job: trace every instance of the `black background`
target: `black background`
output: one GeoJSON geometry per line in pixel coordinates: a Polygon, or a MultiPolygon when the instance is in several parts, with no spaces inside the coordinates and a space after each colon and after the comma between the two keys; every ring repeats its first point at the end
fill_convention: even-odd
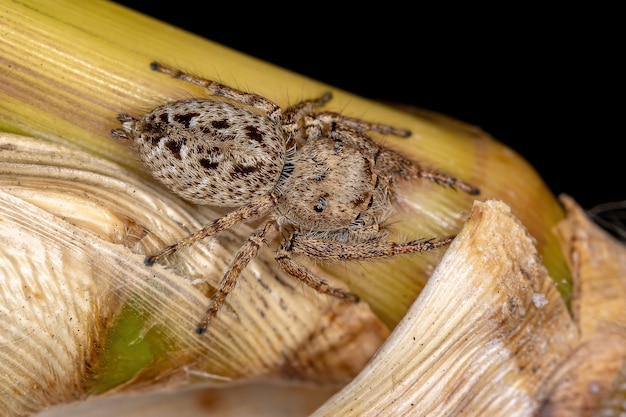
{"type": "Polygon", "coordinates": [[[318,3],[293,3],[284,11],[278,3],[258,3],[174,2],[140,4],[130,1],[119,1],[131,8],[245,53],[362,96],[405,103],[440,112],[478,126],[525,157],[536,169],[555,194],[567,193],[586,209],[602,203],[626,200],[622,162],[624,99],[624,25],[618,21],[618,10],[594,8],[567,9],[519,8],[509,3],[503,8],[461,10],[451,5],[438,10],[426,10],[423,4],[362,3],[358,6],[318,3]]]}

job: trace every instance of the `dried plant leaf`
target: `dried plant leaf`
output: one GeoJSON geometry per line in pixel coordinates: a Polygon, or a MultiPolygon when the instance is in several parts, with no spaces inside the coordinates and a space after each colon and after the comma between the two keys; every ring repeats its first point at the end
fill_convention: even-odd
{"type": "Polygon", "coordinates": [[[615,239],[591,222],[573,199],[562,195],[561,199],[568,212],[567,220],[560,223],[557,230],[564,252],[568,254],[567,259],[575,279],[574,298],[572,305],[572,313],[579,325],[582,339],[586,340],[606,332],[607,326],[612,327],[616,325],[626,329],[626,275],[626,247],[619,241],[615,239]]]}
{"type": "Polygon", "coordinates": [[[557,232],[572,269],[574,278],[574,295],[572,301],[573,314],[580,332],[581,343],[547,383],[551,388],[542,410],[541,416],[565,416],[620,415],[624,397],[624,370],[626,366],[626,321],[624,317],[626,310],[626,247],[590,221],[573,199],[563,195],[562,200],[568,212],[568,218],[558,225],[557,232]]]}
{"type": "Polygon", "coordinates": [[[3,317],[0,335],[0,367],[5,379],[0,403],[8,416],[27,415],[46,406],[81,399],[93,394],[142,390],[194,382],[221,383],[257,379],[337,383],[355,376],[389,332],[364,304],[352,304],[320,297],[274,270],[269,250],[247,269],[225,308],[203,338],[195,334],[194,327],[206,308],[207,297],[190,282],[195,279],[208,292],[215,286],[232,252],[249,229],[242,227],[236,233],[190,249],[171,268],[143,266],[143,253],[161,239],[173,239],[188,227],[197,228],[210,212],[193,208],[176,199],[160,196],[139,178],[125,173],[116,165],[77,150],[16,135],[1,134],[0,143],[0,242],[2,279],[0,289],[3,317]]]}
{"type": "Polygon", "coordinates": [[[69,404],[40,413],[37,417],[108,417],[114,415],[126,417],[169,417],[176,415],[187,417],[288,417],[307,416],[316,410],[337,389],[330,387],[275,386],[264,384],[245,384],[245,385],[215,389],[197,389],[172,392],[163,392],[99,398],[94,398],[84,402],[69,404]]]}
{"type": "MultiPolygon", "coordinates": [[[[543,403],[538,415],[542,417],[554,416],[565,417],[583,417],[597,415],[602,400],[608,401],[607,395],[612,386],[626,362],[626,334],[623,328],[621,332],[607,333],[599,337],[587,340],[578,346],[567,359],[546,382],[545,386],[550,388],[543,403]]],[[[623,398],[623,387],[613,392],[614,398],[623,398]]]]}
{"type": "Polygon", "coordinates": [[[505,204],[497,202],[476,203],[467,223],[449,249],[418,299],[366,368],[347,386],[328,401],[313,416],[395,416],[399,415],[430,416],[467,414],[497,416],[530,415],[538,409],[543,390],[542,383],[568,355],[575,346],[578,338],[577,330],[536,251],[533,240],[505,204]]]}

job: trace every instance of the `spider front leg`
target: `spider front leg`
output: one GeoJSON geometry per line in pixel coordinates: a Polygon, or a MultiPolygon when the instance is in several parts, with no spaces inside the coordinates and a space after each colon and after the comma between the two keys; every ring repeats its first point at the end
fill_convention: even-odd
{"type": "Polygon", "coordinates": [[[327,135],[339,142],[349,142],[362,151],[366,152],[376,158],[376,165],[382,174],[388,173],[394,176],[398,176],[406,180],[417,178],[425,179],[435,183],[459,189],[471,195],[481,194],[479,189],[446,173],[433,169],[424,167],[406,158],[393,150],[383,147],[376,143],[364,132],[371,131],[407,138],[412,133],[408,130],[382,124],[373,123],[331,112],[319,112],[306,115],[304,119],[307,141],[327,135]]]}
{"type": "Polygon", "coordinates": [[[452,242],[455,236],[450,236],[439,239],[425,239],[415,240],[403,243],[398,243],[375,239],[361,242],[351,243],[341,243],[334,240],[311,237],[305,235],[293,234],[290,240],[289,252],[296,254],[301,254],[321,261],[330,262],[336,262],[354,260],[367,260],[379,258],[386,258],[399,255],[426,252],[441,247],[445,246],[452,242]]]}
{"type": "Polygon", "coordinates": [[[203,228],[187,236],[175,243],[164,248],[156,253],[146,257],[144,261],[146,265],[150,266],[158,262],[165,257],[193,244],[198,241],[208,237],[213,236],[238,224],[248,220],[265,216],[275,207],[271,196],[266,196],[227,214],[210,223],[203,228]]]}
{"type": "Polygon", "coordinates": [[[261,95],[241,91],[215,81],[199,77],[153,61],[150,65],[152,70],[169,75],[174,78],[180,79],[197,85],[206,88],[210,94],[227,98],[250,106],[262,111],[267,114],[270,119],[279,122],[282,118],[282,109],[276,104],[261,95]]]}
{"type": "Polygon", "coordinates": [[[256,257],[261,246],[274,239],[277,235],[279,230],[276,221],[272,219],[252,233],[240,248],[231,262],[225,274],[218,284],[216,293],[211,299],[209,306],[203,318],[196,327],[196,333],[201,334],[205,332],[212,318],[214,318],[228,295],[234,288],[238,278],[250,261],[256,257]]]}
{"type": "Polygon", "coordinates": [[[332,94],[329,91],[318,98],[308,100],[304,100],[288,108],[284,111],[282,125],[283,131],[291,137],[299,138],[303,138],[302,129],[302,121],[307,114],[311,113],[314,108],[322,106],[332,99],[332,94]]]}
{"type": "Polygon", "coordinates": [[[424,167],[387,148],[381,148],[376,160],[376,164],[383,173],[388,173],[406,180],[421,178],[437,184],[446,186],[460,190],[470,195],[477,195],[481,193],[478,188],[444,172],[435,169],[424,167]]]}
{"type": "Polygon", "coordinates": [[[411,131],[407,129],[399,128],[393,126],[371,122],[355,118],[348,117],[339,113],[324,111],[326,112],[319,112],[306,115],[305,120],[305,125],[307,136],[316,137],[320,137],[326,129],[334,130],[336,125],[354,129],[361,132],[366,132],[370,131],[385,134],[389,134],[405,138],[411,136],[411,131]]]}
{"type": "Polygon", "coordinates": [[[340,288],[332,287],[323,279],[309,271],[309,269],[293,260],[291,256],[291,239],[288,239],[282,243],[277,252],[275,259],[279,265],[286,273],[302,282],[318,292],[348,301],[353,302],[358,302],[359,298],[357,295],[340,288]]]}

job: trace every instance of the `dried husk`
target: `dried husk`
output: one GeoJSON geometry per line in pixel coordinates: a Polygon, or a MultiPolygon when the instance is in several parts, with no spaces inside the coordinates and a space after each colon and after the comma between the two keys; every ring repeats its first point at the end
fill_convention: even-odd
{"type": "Polygon", "coordinates": [[[625,410],[626,328],[623,315],[626,310],[626,247],[592,223],[569,196],[562,198],[569,217],[558,225],[557,233],[574,272],[575,291],[571,302],[576,314],[571,315],[556,291],[534,248],[534,242],[507,206],[499,202],[476,203],[467,223],[447,252],[422,293],[373,359],[354,380],[325,403],[313,416],[481,415],[498,416],[622,416],[625,410]]]}
{"type": "Polygon", "coordinates": [[[173,415],[188,417],[250,417],[307,416],[314,412],[336,389],[331,387],[282,385],[252,384],[216,389],[194,389],[165,392],[161,391],[136,395],[127,395],[111,397],[97,397],[86,401],[67,404],[47,410],[37,415],[37,417],[109,417],[113,415],[128,417],[169,417],[173,415]]]}
{"type": "MultiPolygon", "coordinates": [[[[476,203],[468,222],[448,251],[420,296],[368,366],[349,384],[312,415],[389,415],[592,416],[618,416],[623,412],[624,384],[623,340],[615,330],[623,326],[624,297],[617,295],[624,289],[623,246],[591,224],[571,199],[564,198],[570,217],[559,226],[559,235],[581,274],[575,275],[578,288],[599,287],[585,282],[596,269],[614,271],[613,278],[604,277],[602,291],[580,291],[573,296],[576,302],[594,299],[595,307],[585,308],[588,323],[593,322],[605,299],[614,300],[615,314],[604,314],[598,323],[587,326],[570,316],[540,262],[533,241],[507,206],[499,202],[476,203]],[[592,259],[597,250],[600,255],[597,262],[592,259]]],[[[157,408],[158,401],[150,398],[110,402],[96,401],[99,412],[83,406],[76,415],[102,416],[122,410],[138,415],[147,411],[151,416],[168,415],[174,406],[189,416],[224,415],[245,416],[252,412],[245,404],[256,403],[259,393],[270,400],[256,415],[285,415],[285,410],[274,404],[299,405],[293,415],[309,415],[311,408],[303,399],[319,398],[320,392],[292,388],[283,390],[253,385],[225,390],[182,392],[157,408]],[[229,404],[234,395],[240,400],[236,406],[229,404]],[[288,393],[289,401],[279,399],[282,393],[288,393]]],[[[64,415],[51,412],[44,417],[64,415]]],[[[65,407],[61,412],[78,409],[65,407]]]]}
{"type": "Polygon", "coordinates": [[[44,407],[102,393],[133,391],[190,383],[222,383],[257,379],[302,381],[332,384],[348,380],[359,371],[389,332],[364,304],[353,304],[318,296],[277,272],[268,262],[271,252],[253,262],[204,338],[192,331],[206,308],[207,298],[192,283],[209,292],[216,285],[227,262],[250,228],[242,227],[220,239],[198,245],[182,254],[170,268],[144,266],[142,254],[207,222],[207,211],[197,210],[178,199],[159,196],[146,183],[116,165],[78,150],[11,134],[1,134],[0,139],[0,184],[1,296],[0,367],[4,385],[0,401],[7,416],[28,415],[44,407]]]}
{"type": "Polygon", "coordinates": [[[592,223],[571,197],[561,196],[569,217],[558,225],[556,231],[572,270],[575,284],[572,302],[572,313],[580,333],[580,341],[568,361],[564,362],[547,383],[551,388],[542,410],[541,416],[622,416],[626,410],[626,318],[626,246],[592,223]]]}
{"type": "Polygon", "coordinates": [[[419,297],[373,359],[353,381],[312,415],[317,416],[405,416],[483,415],[496,416],[530,415],[538,409],[543,391],[543,383],[576,345],[578,333],[565,305],[541,261],[531,237],[505,204],[498,202],[475,203],[468,221],[448,250],[419,297]]]}

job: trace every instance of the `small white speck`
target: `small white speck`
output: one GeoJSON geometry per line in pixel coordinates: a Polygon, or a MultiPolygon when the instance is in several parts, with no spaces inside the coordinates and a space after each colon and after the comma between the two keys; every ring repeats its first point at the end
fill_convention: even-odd
{"type": "Polygon", "coordinates": [[[593,382],[588,385],[588,392],[593,393],[599,393],[601,390],[601,386],[597,383],[593,382]]]}
{"type": "Polygon", "coordinates": [[[534,293],[532,297],[533,302],[535,306],[535,307],[540,308],[548,304],[548,302],[545,297],[546,296],[542,293],[534,293]]]}

